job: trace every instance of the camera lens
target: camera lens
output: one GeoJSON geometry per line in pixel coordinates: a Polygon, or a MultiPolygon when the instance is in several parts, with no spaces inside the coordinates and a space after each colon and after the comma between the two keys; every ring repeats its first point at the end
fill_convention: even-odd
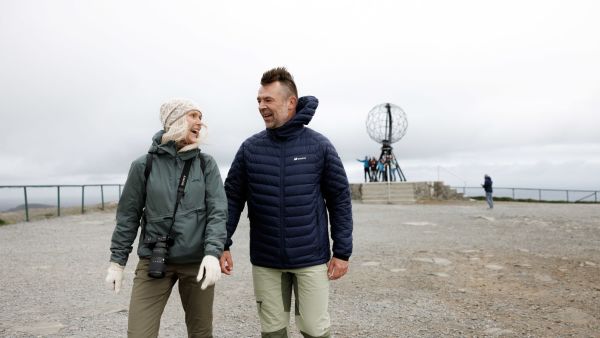
{"type": "Polygon", "coordinates": [[[166,261],[168,250],[168,244],[166,238],[159,238],[159,241],[157,241],[152,250],[152,254],[150,260],[148,271],[148,276],[155,278],[162,278],[165,276],[166,268],[166,261]]]}

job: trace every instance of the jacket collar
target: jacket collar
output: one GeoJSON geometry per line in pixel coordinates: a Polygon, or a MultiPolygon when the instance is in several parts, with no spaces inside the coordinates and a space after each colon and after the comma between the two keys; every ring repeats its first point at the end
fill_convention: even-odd
{"type": "Polygon", "coordinates": [[[318,106],[318,99],[313,96],[304,96],[299,99],[297,106],[296,113],[292,118],[279,128],[271,129],[267,129],[267,132],[270,137],[283,140],[295,137],[303,131],[304,125],[308,125],[312,119],[318,106]]]}
{"type": "Polygon", "coordinates": [[[201,149],[193,149],[188,151],[177,153],[176,142],[172,140],[166,143],[161,144],[162,135],[166,132],[163,130],[159,130],[152,138],[152,144],[148,151],[149,153],[160,154],[167,154],[173,157],[178,157],[182,160],[187,160],[198,155],[201,149]]]}

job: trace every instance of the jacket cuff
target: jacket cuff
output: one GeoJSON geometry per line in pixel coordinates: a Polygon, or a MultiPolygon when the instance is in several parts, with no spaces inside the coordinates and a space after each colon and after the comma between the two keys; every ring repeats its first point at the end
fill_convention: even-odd
{"type": "Polygon", "coordinates": [[[124,259],[115,255],[111,255],[110,260],[108,261],[116,263],[122,266],[126,266],[128,260],[128,256],[127,255],[124,259]]]}
{"type": "Polygon", "coordinates": [[[348,261],[350,257],[350,256],[341,255],[337,254],[334,253],[333,256],[334,257],[341,260],[348,261]]]}

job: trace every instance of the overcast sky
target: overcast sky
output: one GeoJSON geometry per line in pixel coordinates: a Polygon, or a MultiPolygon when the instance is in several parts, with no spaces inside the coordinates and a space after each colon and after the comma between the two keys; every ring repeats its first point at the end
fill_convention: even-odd
{"type": "Polygon", "coordinates": [[[159,105],[171,96],[193,98],[202,108],[208,132],[203,150],[216,158],[225,174],[241,141],[265,127],[257,111],[256,96],[262,72],[276,66],[286,66],[295,77],[301,95],[314,95],[321,101],[310,127],[326,135],[335,145],[353,182],[362,181],[362,166],[355,158],[380,154],[380,146],[369,138],[364,127],[369,109],[387,101],[402,107],[408,117],[407,135],[393,147],[408,180],[442,180],[453,185],[479,186],[485,173],[491,174],[497,186],[600,189],[600,2],[596,1],[124,1],[49,1],[3,0],[0,4],[0,184],[123,183],[131,161],[147,152],[152,135],[160,128],[159,105]]]}

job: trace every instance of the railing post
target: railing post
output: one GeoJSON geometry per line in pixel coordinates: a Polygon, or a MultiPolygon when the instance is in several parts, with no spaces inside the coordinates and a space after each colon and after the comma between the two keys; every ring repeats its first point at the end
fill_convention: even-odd
{"type": "Polygon", "coordinates": [[[81,206],[81,212],[83,215],[84,211],[84,190],[85,186],[83,185],[82,186],[81,206]]]}
{"type": "Polygon", "coordinates": [[[597,192],[594,192],[595,202],[597,203],[598,202],[597,197],[597,192]]]}
{"type": "Polygon", "coordinates": [[[121,184],[119,184],[118,187],[118,194],[120,200],[121,194],[121,184]]]}
{"type": "Polygon", "coordinates": [[[27,187],[25,186],[23,187],[24,191],[24,195],[25,207],[26,220],[28,223],[29,219],[28,204],[27,191],[27,187]]]}
{"type": "Polygon", "coordinates": [[[568,204],[569,201],[569,190],[566,190],[566,200],[568,204]]]}
{"type": "Polygon", "coordinates": [[[388,180],[387,185],[387,192],[388,194],[387,199],[387,203],[390,204],[391,204],[391,196],[390,187],[390,183],[388,180]]]}
{"type": "Polygon", "coordinates": [[[57,216],[61,217],[60,216],[60,186],[57,186],[57,216]]]}
{"type": "Polygon", "coordinates": [[[100,186],[101,190],[101,198],[102,210],[104,210],[104,200],[103,185],[100,186]]]}
{"type": "Polygon", "coordinates": [[[515,199],[515,189],[514,188],[510,189],[512,190],[512,198],[514,202],[515,199]]]}

